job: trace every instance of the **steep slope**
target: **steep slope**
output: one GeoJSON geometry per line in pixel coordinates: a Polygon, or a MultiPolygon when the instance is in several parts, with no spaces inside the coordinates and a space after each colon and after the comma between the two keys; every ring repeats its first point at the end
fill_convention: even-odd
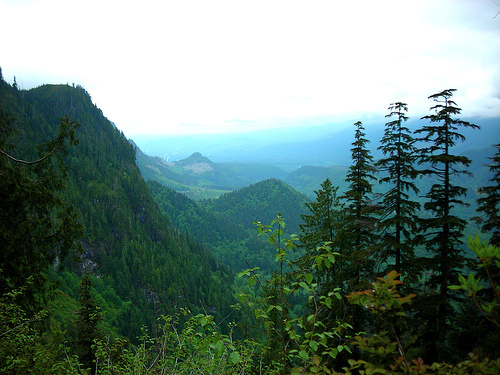
{"type": "Polygon", "coordinates": [[[68,155],[69,176],[67,182],[66,196],[75,206],[85,227],[85,236],[81,241],[85,251],[80,264],[68,264],[70,270],[80,273],[84,268],[105,281],[116,293],[122,301],[119,315],[109,311],[121,333],[133,339],[139,335],[141,326],[154,327],[158,314],[173,313],[181,307],[188,307],[195,311],[201,311],[200,301],[219,320],[228,313],[232,299],[230,288],[232,277],[224,268],[219,267],[203,246],[186,233],[182,233],[172,227],[156,206],[135,163],[135,149],[92,102],[90,96],[83,88],[64,85],[45,85],[28,91],[18,90],[3,82],[0,86],[0,102],[16,119],[15,126],[18,132],[15,142],[18,146],[17,155],[28,159],[32,158],[35,145],[46,141],[56,134],[60,117],[65,115],[82,124],[77,133],[80,142],[68,155]]]}

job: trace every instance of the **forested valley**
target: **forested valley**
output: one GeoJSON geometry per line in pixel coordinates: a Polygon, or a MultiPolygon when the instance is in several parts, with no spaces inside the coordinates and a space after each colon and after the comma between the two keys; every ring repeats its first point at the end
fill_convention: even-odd
{"type": "Polygon", "coordinates": [[[108,120],[83,87],[71,85],[44,85],[27,91],[5,82],[0,72],[0,370],[4,374],[199,374],[449,374],[496,374],[500,372],[500,135],[473,154],[455,153],[459,144],[467,142],[463,130],[481,132],[480,125],[462,120],[451,89],[429,96],[429,115],[421,119],[417,130],[406,127],[409,106],[399,102],[390,104],[376,159],[361,122],[354,123],[350,166],[302,167],[291,173],[266,165],[218,165],[198,153],[173,165],[145,155],[108,120]]]}

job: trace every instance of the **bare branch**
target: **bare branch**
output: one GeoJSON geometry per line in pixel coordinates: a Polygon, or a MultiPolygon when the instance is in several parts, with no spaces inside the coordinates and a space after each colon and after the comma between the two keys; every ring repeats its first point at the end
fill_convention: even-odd
{"type": "Polygon", "coordinates": [[[0,154],[4,155],[5,156],[12,161],[23,164],[28,165],[33,165],[39,163],[43,161],[53,154],[57,149],[59,147],[56,147],[46,155],[43,157],[37,160],[33,161],[26,161],[19,159],[17,159],[3,151],[4,150],[0,150],[0,154]]]}

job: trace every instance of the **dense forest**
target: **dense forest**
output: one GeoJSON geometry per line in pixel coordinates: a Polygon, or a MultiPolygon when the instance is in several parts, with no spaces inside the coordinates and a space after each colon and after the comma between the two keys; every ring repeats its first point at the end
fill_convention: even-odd
{"type": "Polygon", "coordinates": [[[302,221],[300,211],[296,207],[303,207],[304,213],[309,199],[296,191],[278,179],[268,179],[241,189],[227,193],[218,198],[197,202],[153,180],[149,180],[147,184],[153,197],[159,206],[160,210],[170,219],[175,227],[188,232],[198,241],[206,245],[213,253],[219,261],[229,266],[236,272],[246,269],[249,265],[260,268],[265,274],[271,274],[275,267],[274,262],[275,254],[266,248],[267,240],[255,236],[256,230],[255,222],[260,221],[270,223],[279,211],[287,221],[287,228],[293,233],[298,233],[302,221]]]}
{"type": "Polygon", "coordinates": [[[92,102],[90,95],[80,86],[46,85],[25,91],[5,82],[0,73],[0,280],[0,373],[31,373],[228,373],[333,374],[376,373],[497,374],[500,369],[500,320],[498,303],[500,299],[500,143],[492,139],[488,163],[479,179],[470,176],[479,169],[467,155],[454,153],[458,144],[466,141],[463,129],[480,131],[480,126],[460,119],[460,109],[453,99],[454,90],[445,90],[429,97],[431,114],[422,118],[419,129],[406,128],[408,107],[405,103],[391,103],[379,149],[380,158],[374,159],[362,122],[354,123],[350,167],[321,169],[306,166],[282,179],[270,178],[279,170],[253,165],[257,174],[271,173],[261,181],[243,178],[242,165],[220,167],[197,153],[173,166],[146,156],[115,127],[92,102]],[[194,200],[162,183],[174,181],[181,186],[198,185],[228,192],[213,198],[194,200]],[[201,181],[191,167],[194,163],[212,174],[201,181]],[[291,187],[290,181],[302,184],[308,197],[291,187]],[[239,171],[240,180],[230,181],[233,171],[239,171]],[[172,178],[158,179],[160,169],[172,178]],[[316,187],[308,175],[322,180],[316,187]],[[156,173],[145,174],[145,164],[156,173]]]}

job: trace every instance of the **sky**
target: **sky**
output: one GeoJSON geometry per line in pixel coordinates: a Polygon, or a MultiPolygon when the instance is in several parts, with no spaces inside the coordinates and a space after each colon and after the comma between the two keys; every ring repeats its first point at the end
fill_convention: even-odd
{"type": "Polygon", "coordinates": [[[126,136],[137,134],[188,134],[244,132],[272,127],[353,123],[359,120],[384,122],[389,104],[398,101],[408,103],[410,118],[425,116],[433,104],[427,97],[444,89],[457,88],[454,98],[465,117],[477,116],[492,117],[500,115],[500,0],[384,0],[276,1],[202,0],[122,1],[100,0],[0,0],[0,65],[5,80],[11,84],[15,75],[19,88],[28,89],[47,83],[79,84],[89,92],[93,101],[126,136]]]}

